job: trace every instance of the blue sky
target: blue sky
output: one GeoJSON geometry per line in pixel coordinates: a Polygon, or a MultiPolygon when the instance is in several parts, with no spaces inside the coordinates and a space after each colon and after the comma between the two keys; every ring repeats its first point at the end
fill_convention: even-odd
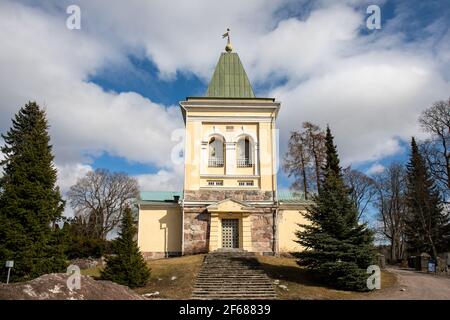
{"type": "MultiPolygon", "coordinates": [[[[421,111],[436,101],[448,98],[450,91],[450,2],[446,0],[436,1],[386,1],[346,0],[340,1],[270,0],[229,1],[219,12],[216,2],[197,0],[169,6],[163,1],[45,1],[7,1],[0,3],[0,40],[3,44],[0,54],[0,65],[4,71],[0,77],[0,132],[6,131],[16,110],[29,100],[35,100],[47,109],[61,187],[64,192],[80,177],[91,169],[100,168],[126,172],[137,177],[143,190],[176,190],[182,188],[183,173],[182,165],[170,162],[170,154],[178,142],[172,136],[184,128],[177,102],[187,97],[203,95],[225,43],[221,36],[227,27],[231,27],[233,46],[239,54],[257,95],[275,97],[283,103],[277,124],[280,130],[280,151],[284,154],[290,130],[298,129],[303,121],[311,121],[322,126],[329,124],[335,136],[343,164],[367,172],[377,172],[393,161],[406,161],[410,136],[424,137],[416,121],[421,111]],[[382,29],[369,31],[366,26],[366,9],[372,3],[381,7],[382,29]],[[81,30],[69,30],[64,26],[67,18],[66,7],[76,3],[81,9],[81,30]]],[[[280,171],[278,182],[280,188],[287,189],[291,182],[280,171]]]]}
{"type": "MultiPolygon", "coordinates": [[[[207,89],[207,82],[190,73],[177,73],[173,79],[167,80],[161,80],[158,76],[158,69],[150,59],[144,57],[128,56],[130,65],[125,68],[119,68],[112,66],[103,70],[88,80],[107,90],[112,90],[116,92],[123,92],[134,91],[155,102],[167,105],[175,105],[181,100],[188,96],[202,96],[207,89]]],[[[444,1],[408,1],[408,3],[399,1],[387,1],[380,4],[383,25],[396,18],[406,5],[410,11],[408,15],[409,22],[399,27],[404,32],[405,42],[413,42],[425,37],[423,30],[437,19],[444,18],[450,11],[442,10],[445,5],[444,1]]],[[[148,173],[154,173],[158,170],[153,165],[127,161],[126,158],[114,156],[104,153],[101,157],[95,158],[91,165],[95,168],[107,168],[111,170],[117,170],[124,171],[132,175],[148,173]]],[[[307,18],[307,14],[311,11],[311,4],[306,3],[301,5],[287,6],[281,9],[279,15],[285,18],[307,18]]],[[[393,161],[406,162],[408,158],[409,146],[407,141],[400,140],[400,150],[396,153],[378,160],[377,163],[382,166],[386,166],[393,161]]],[[[278,79],[272,82],[252,83],[257,96],[265,96],[270,88],[282,85],[287,79],[278,79]]],[[[285,189],[289,188],[291,181],[284,173],[280,172],[278,181],[279,187],[285,189]]],[[[354,164],[353,168],[367,172],[373,164],[373,160],[354,164]]],[[[376,32],[384,32],[376,30],[370,30],[361,25],[360,33],[368,36],[376,32]]],[[[363,11],[366,7],[365,3],[358,6],[363,11]]]]}

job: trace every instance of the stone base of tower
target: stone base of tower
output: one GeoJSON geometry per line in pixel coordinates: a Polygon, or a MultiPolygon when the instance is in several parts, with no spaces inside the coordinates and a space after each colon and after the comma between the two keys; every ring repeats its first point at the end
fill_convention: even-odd
{"type": "Polygon", "coordinates": [[[240,201],[267,201],[274,202],[274,192],[270,191],[252,190],[184,190],[184,201],[221,201],[227,199],[232,199],[240,201]]]}
{"type": "Polygon", "coordinates": [[[240,249],[261,254],[274,254],[276,250],[275,235],[275,209],[272,207],[266,207],[252,208],[251,212],[247,211],[239,212],[231,212],[226,210],[217,212],[209,212],[206,205],[199,207],[183,207],[183,255],[203,253],[225,248],[233,248],[240,249]],[[230,222],[233,222],[234,228],[230,229],[230,222]]]}
{"type": "Polygon", "coordinates": [[[183,208],[183,254],[189,254],[204,253],[208,252],[209,248],[210,221],[211,223],[210,215],[207,211],[205,206],[201,207],[187,207],[183,208]]]}

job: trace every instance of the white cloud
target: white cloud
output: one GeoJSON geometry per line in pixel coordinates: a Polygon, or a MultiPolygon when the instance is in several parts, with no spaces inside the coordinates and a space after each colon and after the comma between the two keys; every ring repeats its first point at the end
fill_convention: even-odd
{"type": "Polygon", "coordinates": [[[85,176],[89,171],[93,170],[91,166],[86,164],[78,163],[68,163],[61,165],[56,165],[58,176],[58,185],[59,185],[62,197],[67,201],[65,207],[63,215],[66,217],[74,217],[74,212],[69,203],[67,199],[66,195],[72,185],[76,184],[77,180],[85,176]]]}
{"type": "Polygon", "coordinates": [[[254,41],[272,28],[277,21],[273,15],[284,2],[280,0],[230,0],[219,6],[217,2],[201,0],[180,1],[170,5],[164,0],[143,1],[139,0],[129,0],[125,2],[95,1],[81,1],[80,8],[90,17],[85,20],[86,28],[98,37],[102,36],[128,50],[133,49],[135,53],[141,52],[153,60],[159,69],[163,78],[168,79],[173,78],[177,72],[188,72],[196,74],[205,79],[209,79],[213,67],[217,61],[220,51],[224,48],[225,44],[221,37],[227,27],[231,27],[233,44],[241,53],[245,52],[244,48],[251,48],[254,41]]]}
{"type": "Polygon", "coordinates": [[[14,113],[29,100],[36,100],[47,111],[57,164],[60,169],[60,184],[63,189],[67,187],[66,182],[76,178],[77,171],[65,170],[66,167],[77,169],[85,160],[84,155],[105,152],[139,162],[150,163],[171,170],[170,150],[176,144],[170,140],[172,131],[183,126],[178,108],[159,105],[133,92],[123,93],[106,92],[96,85],[85,81],[88,76],[111,61],[119,62],[124,58],[108,44],[91,37],[85,33],[66,29],[60,18],[51,15],[36,8],[26,7],[17,3],[1,2],[0,8],[0,40],[2,47],[0,54],[0,63],[2,70],[0,77],[0,95],[2,99],[2,108],[0,112],[0,127],[3,132],[7,130],[14,113]]]}
{"type": "Polygon", "coordinates": [[[267,93],[283,102],[278,123],[281,133],[281,151],[285,146],[288,132],[308,120],[323,125],[330,124],[344,164],[378,160],[401,151],[400,140],[419,133],[416,119],[420,111],[429,106],[433,101],[448,98],[450,76],[448,47],[450,32],[445,30],[446,21],[437,21],[430,29],[431,37],[405,44],[403,35],[397,29],[409,15],[404,15],[383,26],[382,30],[365,37],[358,32],[366,16],[364,5],[372,1],[322,1],[314,3],[309,14],[296,18],[280,15],[283,5],[298,6],[298,1],[230,0],[218,10],[217,2],[197,0],[168,5],[166,1],[150,1],[130,0],[126,2],[96,1],[78,1],[82,11],[82,30],[65,29],[65,3],[57,1],[40,6],[29,6],[10,1],[0,2],[0,67],[0,92],[2,107],[0,111],[0,131],[6,130],[14,113],[28,100],[36,100],[47,109],[58,168],[62,168],[60,182],[64,189],[89,162],[84,156],[106,152],[131,160],[155,165],[159,172],[137,177],[144,189],[180,189],[182,171],[170,161],[170,151],[176,143],[170,140],[172,130],[184,127],[178,108],[159,105],[133,92],[116,93],[106,92],[96,85],[85,81],[93,74],[112,65],[125,65],[129,54],[148,57],[155,63],[163,79],[172,79],[180,72],[193,73],[205,80],[209,78],[225,43],[220,36],[226,27],[232,28],[232,41],[253,81],[266,84],[272,89],[267,93]],[[278,84],[277,79],[284,79],[283,85],[278,84]]]}
{"type": "Polygon", "coordinates": [[[65,164],[60,166],[56,166],[58,173],[58,184],[62,193],[65,194],[69,190],[72,185],[76,184],[77,180],[85,176],[88,172],[93,170],[92,166],[79,163],[75,163],[73,164],[65,164]]]}
{"type": "Polygon", "coordinates": [[[145,174],[134,176],[138,181],[141,190],[146,191],[181,191],[183,188],[183,180],[182,175],[174,172],[170,172],[165,170],[161,170],[154,174],[145,174]]]}
{"type": "Polygon", "coordinates": [[[376,174],[381,173],[385,170],[385,167],[383,165],[376,163],[375,162],[366,172],[366,174],[371,175],[372,175],[376,174]]]}
{"type": "Polygon", "coordinates": [[[275,29],[265,35],[260,35],[253,50],[253,65],[252,72],[258,79],[262,79],[273,73],[279,76],[288,78],[290,82],[303,79],[311,73],[315,74],[325,72],[335,64],[337,56],[344,46],[356,38],[358,28],[362,22],[361,15],[350,8],[342,6],[331,6],[333,7],[313,11],[309,17],[303,21],[296,18],[281,21],[275,29]]]}

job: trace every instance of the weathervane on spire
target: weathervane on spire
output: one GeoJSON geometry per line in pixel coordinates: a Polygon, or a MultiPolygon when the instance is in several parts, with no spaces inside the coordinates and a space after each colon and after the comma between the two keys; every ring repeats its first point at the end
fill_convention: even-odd
{"type": "Polygon", "coordinates": [[[230,53],[232,51],[232,47],[230,39],[230,30],[231,29],[227,28],[227,32],[226,33],[222,35],[222,39],[223,38],[227,37],[227,44],[225,48],[226,52],[230,53]]]}

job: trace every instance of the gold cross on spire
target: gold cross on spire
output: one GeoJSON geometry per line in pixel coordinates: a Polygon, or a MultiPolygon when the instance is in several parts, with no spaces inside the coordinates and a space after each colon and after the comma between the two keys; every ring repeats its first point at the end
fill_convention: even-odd
{"type": "Polygon", "coordinates": [[[227,32],[226,33],[222,35],[222,39],[223,38],[227,37],[227,44],[225,48],[226,52],[230,53],[232,50],[233,49],[231,44],[230,37],[230,30],[231,29],[227,28],[227,32]]]}

